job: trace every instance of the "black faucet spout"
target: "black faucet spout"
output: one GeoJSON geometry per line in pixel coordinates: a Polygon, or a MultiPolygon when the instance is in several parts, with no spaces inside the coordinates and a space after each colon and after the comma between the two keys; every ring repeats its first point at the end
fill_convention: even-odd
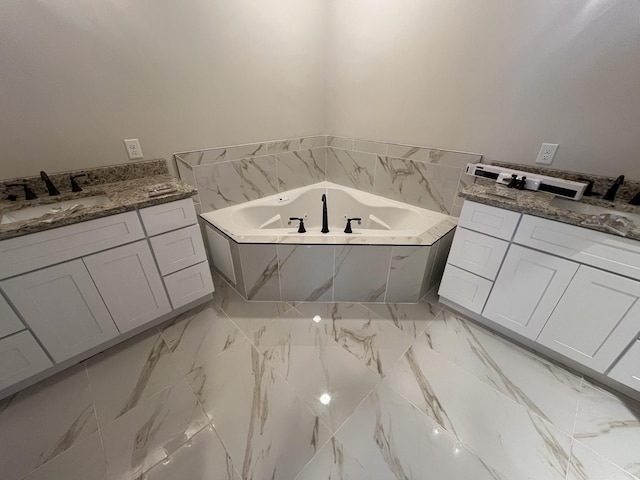
{"type": "Polygon", "coordinates": [[[59,195],[60,193],[48,176],[45,171],[41,171],[40,174],[42,180],[44,181],[48,191],[48,194],[51,196],[59,195]]]}
{"type": "Polygon", "coordinates": [[[322,213],[322,227],[321,232],[324,233],[329,233],[328,223],[328,219],[327,204],[326,194],[323,194],[322,197],[323,208],[322,213]]]}
{"type": "Polygon", "coordinates": [[[603,197],[603,200],[612,201],[614,201],[618,189],[623,183],[625,178],[624,175],[620,175],[614,182],[612,185],[603,197]]]}

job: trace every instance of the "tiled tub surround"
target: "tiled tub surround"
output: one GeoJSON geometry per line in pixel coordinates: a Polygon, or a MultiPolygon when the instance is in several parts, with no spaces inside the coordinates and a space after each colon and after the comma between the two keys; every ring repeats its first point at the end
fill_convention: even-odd
{"type": "Polygon", "coordinates": [[[105,203],[91,207],[85,207],[72,210],[66,215],[49,222],[42,222],[37,219],[0,225],[0,240],[21,236],[129,211],[168,202],[192,197],[195,192],[194,188],[170,175],[165,159],[154,160],[65,172],[53,173],[48,176],[61,193],[57,196],[48,196],[44,182],[37,176],[0,181],[0,216],[19,209],[48,204],[69,200],[77,200],[81,203],[81,198],[96,195],[105,195],[109,198],[105,203]],[[171,193],[156,197],[149,197],[147,189],[156,184],[168,184],[175,190],[171,193]],[[24,200],[23,188],[5,187],[13,183],[27,183],[38,196],[35,200],[24,200]],[[87,177],[76,179],[84,191],[77,193],[72,193],[69,176],[86,173],[87,177]],[[12,202],[4,199],[11,193],[17,195],[19,200],[12,202]]]}
{"type": "Polygon", "coordinates": [[[248,300],[293,301],[319,301],[416,302],[439,280],[456,223],[455,218],[328,182],[322,182],[268,197],[202,214],[212,263],[248,300]],[[321,198],[325,193],[328,205],[329,233],[320,233],[322,210],[321,198]],[[287,226],[287,219],[307,215],[306,233],[297,233],[297,225],[287,226]],[[362,217],[362,226],[353,222],[353,234],[344,234],[345,217],[362,217]]]}
{"type": "Polygon", "coordinates": [[[197,188],[202,212],[207,212],[325,180],[431,210],[456,216],[459,212],[463,201],[456,194],[474,180],[462,173],[467,163],[481,161],[481,155],[422,147],[323,135],[207,149],[174,154],[181,179],[197,188]]]}

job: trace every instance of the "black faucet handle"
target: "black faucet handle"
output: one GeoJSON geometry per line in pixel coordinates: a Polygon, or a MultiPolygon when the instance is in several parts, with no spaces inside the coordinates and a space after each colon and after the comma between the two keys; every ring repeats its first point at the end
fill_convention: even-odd
{"type": "Polygon", "coordinates": [[[583,178],[578,178],[579,183],[580,182],[587,182],[587,186],[583,194],[585,196],[597,196],[602,194],[595,192],[593,192],[594,181],[593,179],[583,178]]]}
{"type": "Polygon", "coordinates": [[[22,187],[24,190],[25,196],[25,200],[29,200],[36,199],[37,195],[31,190],[27,183],[18,183],[14,184],[7,184],[6,187],[22,187]]]}
{"type": "Polygon", "coordinates": [[[76,179],[81,177],[85,177],[88,175],[84,173],[76,175],[70,174],[70,179],[72,190],[72,192],[80,192],[83,190],[80,186],[76,181],[76,179]]]}
{"type": "Polygon", "coordinates": [[[351,223],[353,221],[357,221],[359,225],[360,224],[362,219],[358,217],[353,217],[355,218],[347,218],[346,222],[347,221],[344,233],[353,233],[351,223]]]}
{"type": "Polygon", "coordinates": [[[288,224],[290,225],[292,221],[299,221],[298,233],[306,233],[306,229],[304,225],[304,218],[296,217],[290,217],[288,224]]]}
{"type": "Polygon", "coordinates": [[[511,177],[511,179],[508,185],[506,186],[509,188],[516,188],[518,185],[518,181],[517,174],[512,174],[511,177]]]}

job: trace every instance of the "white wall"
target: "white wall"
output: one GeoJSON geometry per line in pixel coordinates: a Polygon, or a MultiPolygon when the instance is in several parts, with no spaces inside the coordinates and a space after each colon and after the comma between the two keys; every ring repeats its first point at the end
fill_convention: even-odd
{"type": "Polygon", "coordinates": [[[640,2],[636,0],[484,0],[330,0],[328,46],[327,133],[479,152],[487,159],[532,164],[543,142],[560,143],[553,167],[614,176],[621,173],[640,180],[640,2]]]}
{"type": "Polygon", "coordinates": [[[55,171],[126,162],[127,158],[122,138],[139,138],[146,158],[170,157],[174,151],[322,133],[324,117],[323,93],[324,79],[325,0],[100,0],[0,0],[0,178],[34,175],[41,169],[55,171]]]}

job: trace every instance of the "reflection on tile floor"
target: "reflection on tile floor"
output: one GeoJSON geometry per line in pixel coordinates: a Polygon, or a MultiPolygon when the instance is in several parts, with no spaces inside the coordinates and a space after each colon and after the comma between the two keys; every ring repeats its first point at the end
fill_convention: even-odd
{"type": "Polygon", "coordinates": [[[246,302],[217,276],[214,300],[41,383],[0,402],[0,463],[2,480],[126,480],[198,480],[479,479],[638,480],[640,472],[640,405],[617,397],[443,309],[434,299],[414,305],[246,302]]]}

